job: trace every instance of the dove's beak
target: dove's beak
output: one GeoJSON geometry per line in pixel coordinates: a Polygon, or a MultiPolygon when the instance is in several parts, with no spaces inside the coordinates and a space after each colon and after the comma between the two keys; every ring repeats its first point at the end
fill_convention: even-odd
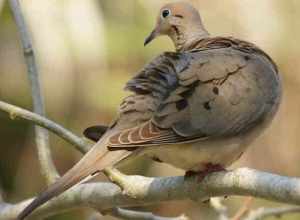
{"type": "Polygon", "coordinates": [[[144,42],[144,46],[145,46],[151,42],[153,40],[159,35],[156,27],[151,33],[145,40],[144,42]]]}

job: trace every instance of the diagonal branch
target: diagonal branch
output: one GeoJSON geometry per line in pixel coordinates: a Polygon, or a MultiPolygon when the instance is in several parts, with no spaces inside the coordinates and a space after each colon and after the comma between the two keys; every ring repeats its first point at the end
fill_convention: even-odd
{"type": "Polygon", "coordinates": [[[1,110],[8,113],[9,114],[11,119],[20,118],[27,120],[35,124],[47,129],[60,137],[71,144],[78,150],[83,153],[86,153],[90,148],[89,144],[83,139],[77,136],[71,132],[60,125],[44,117],[29,111],[13,105],[0,101],[0,110],[1,110]]]}
{"type": "MultiPolygon", "coordinates": [[[[27,68],[28,77],[31,85],[31,90],[33,102],[33,106],[34,112],[41,115],[45,115],[45,110],[43,98],[42,93],[40,87],[40,83],[39,76],[34,53],[31,41],[18,0],[9,0],[10,8],[12,12],[17,26],[19,31],[20,36],[27,68]]],[[[52,160],[51,153],[49,145],[49,134],[47,130],[38,126],[35,126],[35,139],[37,147],[40,165],[41,165],[42,174],[45,176],[48,183],[55,181],[59,176],[55,166],[52,160]]]]}

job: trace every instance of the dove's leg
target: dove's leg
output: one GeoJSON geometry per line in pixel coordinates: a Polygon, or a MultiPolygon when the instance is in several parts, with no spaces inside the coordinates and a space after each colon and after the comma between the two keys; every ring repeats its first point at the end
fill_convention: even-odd
{"type": "Polygon", "coordinates": [[[200,183],[208,174],[215,172],[226,171],[226,170],[222,165],[218,164],[207,163],[206,165],[205,163],[205,169],[197,172],[193,171],[187,171],[185,174],[185,178],[188,178],[193,176],[197,176],[200,183]]]}

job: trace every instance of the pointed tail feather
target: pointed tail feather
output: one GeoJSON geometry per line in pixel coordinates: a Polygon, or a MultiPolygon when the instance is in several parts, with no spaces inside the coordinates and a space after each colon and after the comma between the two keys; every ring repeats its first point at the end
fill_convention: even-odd
{"type": "Polygon", "coordinates": [[[101,139],[79,162],[64,175],[53,184],[49,186],[47,190],[43,192],[26,207],[19,215],[17,219],[19,220],[23,220],[37,208],[45,203],[49,200],[57,196],[86,178],[87,177],[101,171],[105,168],[113,165],[117,163],[121,160],[128,156],[131,153],[127,151],[117,151],[111,152],[107,150],[106,146],[101,143],[103,139],[101,139]]]}

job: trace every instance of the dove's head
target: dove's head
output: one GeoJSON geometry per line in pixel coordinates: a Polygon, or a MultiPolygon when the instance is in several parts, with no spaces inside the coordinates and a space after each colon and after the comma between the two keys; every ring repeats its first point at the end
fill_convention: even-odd
{"type": "Polygon", "coordinates": [[[169,36],[172,40],[177,50],[178,51],[182,51],[190,46],[193,42],[209,36],[208,32],[207,32],[202,23],[200,15],[197,9],[190,4],[186,2],[175,2],[164,5],[160,10],[154,30],[151,33],[145,40],[145,46],[158,36],[165,35],[169,36]]]}

